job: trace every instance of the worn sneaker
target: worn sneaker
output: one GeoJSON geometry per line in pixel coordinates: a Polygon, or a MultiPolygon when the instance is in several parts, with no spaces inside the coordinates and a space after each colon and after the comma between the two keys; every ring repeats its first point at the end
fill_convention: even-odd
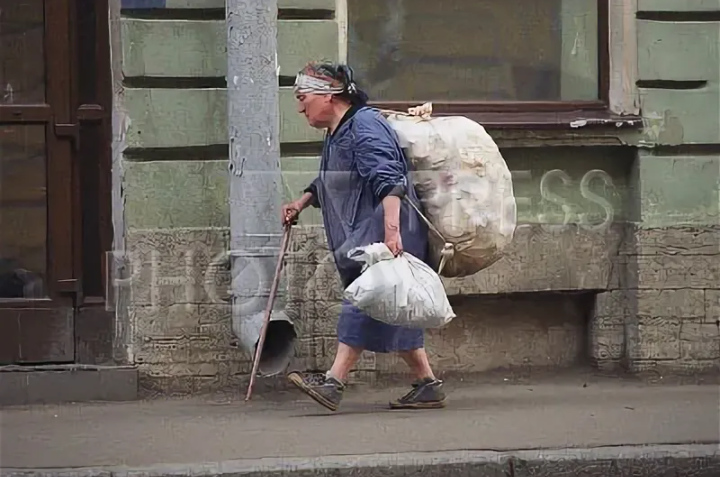
{"type": "Polygon", "coordinates": [[[321,373],[310,373],[290,372],[288,376],[289,381],[318,403],[332,411],[337,411],[342,398],[345,385],[338,380],[321,373]]]}
{"type": "Polygon", "coordinates": [[[390,409],[433,409],[444,408],[446,404],[446,396],[442,390],[443,382],[437,379],[426,378],[423,380],[419,380],[412,384],[413,389],[404,396],[394,401],[390,402],[390,409]]]}

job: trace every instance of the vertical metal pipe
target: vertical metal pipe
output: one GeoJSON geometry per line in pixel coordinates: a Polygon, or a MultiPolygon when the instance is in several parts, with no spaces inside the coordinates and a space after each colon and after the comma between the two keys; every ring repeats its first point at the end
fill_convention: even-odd
{"type": "MultiPolygon", "coordinates": [[[[281,214],[282,186],[279,138],[279,91],[277,57],[277,0],[226,0],[226,12],[228,72],[227,79],[230,191],[231,257],[232,269],[232,329],[247,353],[253,355],[257,345],[277,259],[282,233],[281,214]]],[[[287,367],[294,351],[295,332],[293,325],[285,313],[285,287],[281,287],[274,306],[259,367],[259,375],[273,375],[283,372],[287,367]]]]}

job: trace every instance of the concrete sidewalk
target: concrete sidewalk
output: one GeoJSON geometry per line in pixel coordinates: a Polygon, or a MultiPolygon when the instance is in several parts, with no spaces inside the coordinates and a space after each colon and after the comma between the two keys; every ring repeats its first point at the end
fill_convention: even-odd
{"type": "Polygon", "coordinates": [[[664,457],[684,455],[687,463],[720,473],[720,393],[717,385],[653,385],[610,379],[576,380],[553,383],[478,385],[450,388],[452,401],[444,411],[387,411],[384,407],[388,399],[404,390],[365,390],[349,394],[338,414],[331,414],[296,393],[284,394],[274,401],[258,400],[246,403],[240,400],[191,399],[109,404],[64,405],[2,408],[0,464],[6,471],[40,469],[45,476],[50,468],[92,467],[63,474],[87,476],[127,472],[129,467],[152,475],[263,475],[292,471],[299,475],[344,475],[338,469],[353,470],[352,475],[408,475],[409,467],[428,466],[422,473],[427,477],[436,466],[452,466],[452,474],[446,469],[436,475],[462,475],[481,461],[504,476],[509,461],[530,464],[534,455],[542,462],[578,462],[586,467],[591,459],[608,463],[619,456],[632,460],[643,456],[655,463],[670,462],[664,457]],[[328,468],[328,474],[308,470],[310,466],[328,468]],[[537,449],[556,449],[552,452],[538,453],[537,449]],[[389,468],[377,467],[385,461],[389,468]],[[365,465],[366,473],[357,473],[365,465]]]}

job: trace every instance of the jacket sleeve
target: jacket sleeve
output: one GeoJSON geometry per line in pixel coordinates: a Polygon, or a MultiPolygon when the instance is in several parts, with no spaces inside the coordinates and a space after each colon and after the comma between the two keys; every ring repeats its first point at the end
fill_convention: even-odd
{"type": "Polygon", "coordinates": [[[404,159],[399,153],[399,149],[392,136],[381,130],[372,132],[360,131],[356,134],[357,140],[355,147],[355,160],[357,169],[360,175],[369,182],[376,196],[381,200],[390,195],[397,196],[403,198],[407,192],[408,185],[406,175],[407,169],[404,159]]]}
{"type": "Polygon", "coordinates": [[[310,202],[310,205],[316,208],[320,208],[320,203],[318,198],[319,176],[313,180],[309,186],[305,188],[303,192],[306,193],[308,192],[312,194],[312,198],[310,202]]]}

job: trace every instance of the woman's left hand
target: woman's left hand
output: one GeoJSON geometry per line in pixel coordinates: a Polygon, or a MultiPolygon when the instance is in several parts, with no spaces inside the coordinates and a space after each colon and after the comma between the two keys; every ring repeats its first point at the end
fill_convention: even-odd
{"type": "Polygon", "coordinates": [[[385,234],[385,238],[384,242],[385,244],[393,254],[395,257],[401,254],[403,250],[401,235],[399,230],[386,229],[385,234]]]}

